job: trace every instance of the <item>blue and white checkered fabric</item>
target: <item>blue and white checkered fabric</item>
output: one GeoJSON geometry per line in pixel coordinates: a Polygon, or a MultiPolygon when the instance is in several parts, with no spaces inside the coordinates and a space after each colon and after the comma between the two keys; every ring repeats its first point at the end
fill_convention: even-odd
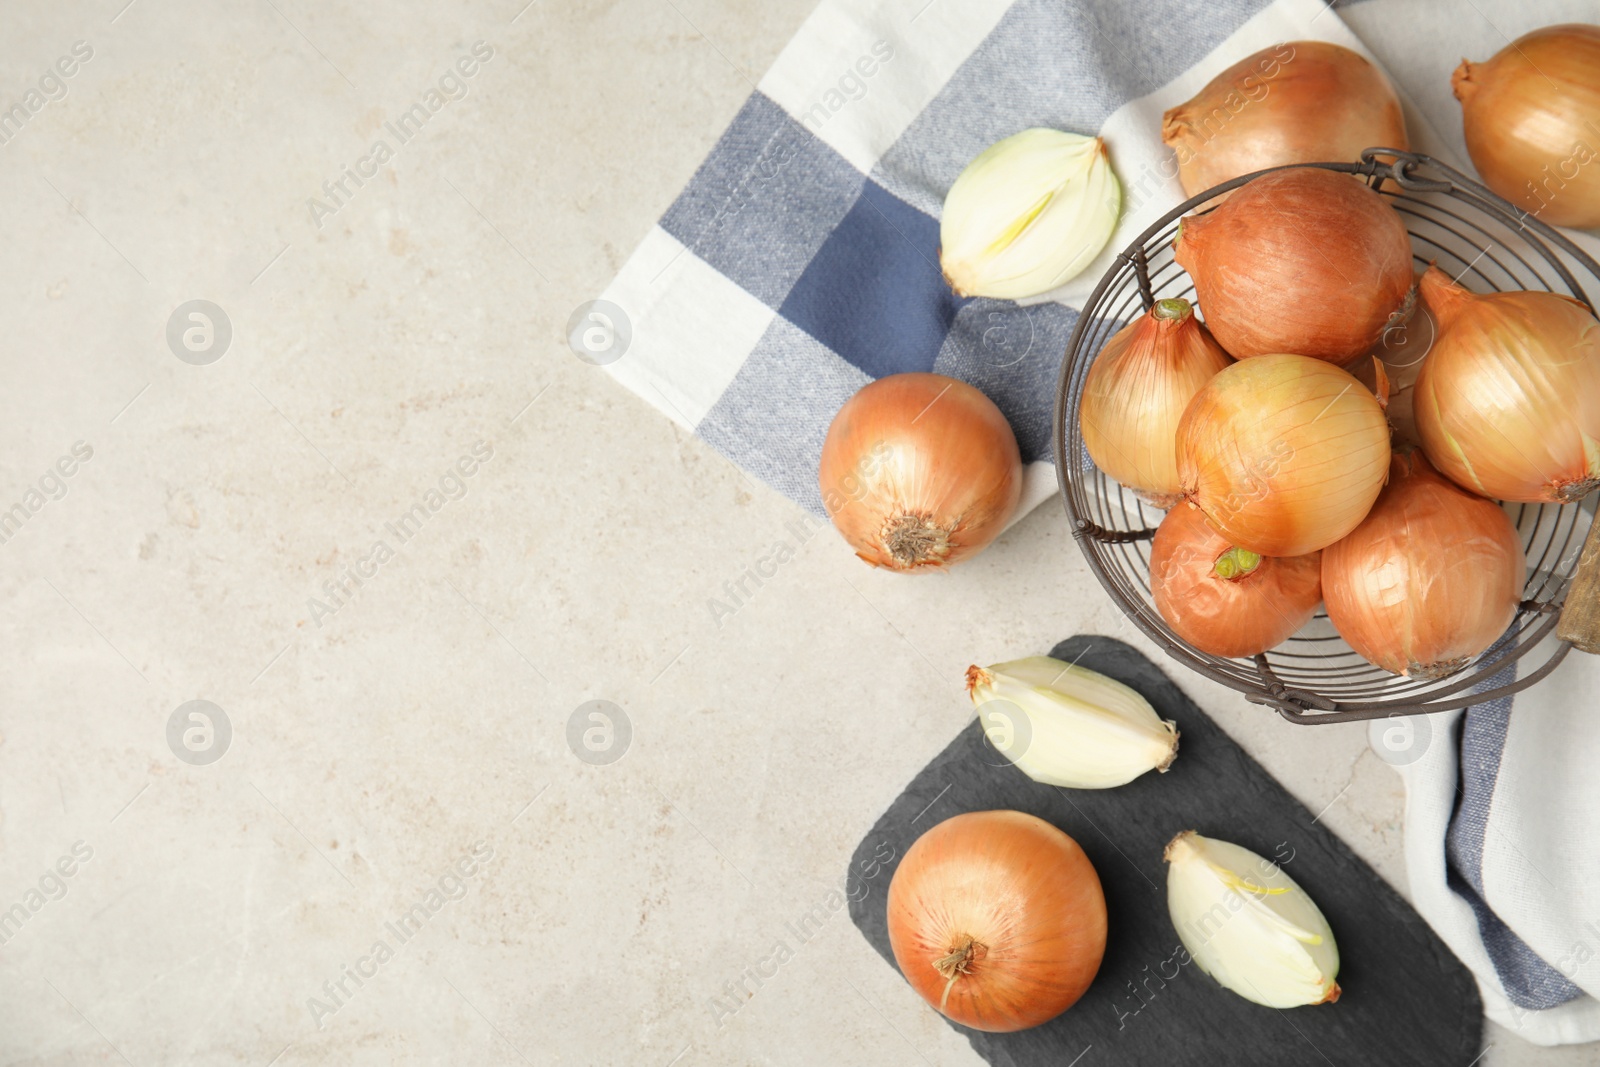
{"type": "MultiPolygon", "coordinates": [[[[603,294],[632,324],[629,344],[607,371],[685,428],[802,506],[823,513],[815,476],[827,427],[840,405],[869,380],[903,371],[935,371],[973,383],[993,398],[1014,427],[1028,468],[1020,516],[1055,492],[1049,454],[1055,382],[1066,341],[1091,290],[1121,247],[1184,198],[1159,132],[1162,115],[1239,58],[1284,41],[1324,38],[1375,57],[1323,0],[824,0],[773,64],[688,185],[603,294]],[[939,216],[944,193],[968,161],[988,144],[1032,125],[1104,136],[1125,191],[1124,218],[1100,259],[1062,289],[1023,304],[954,298],[937,269],[939,216]]],[[[1398,761],[1407,783],[1406,857],[1409,887],[1418,908],[1478,976],[1489,1016],[1540,1043],[1600,1040],[1600,842],[1594,840],[1600,781],[1591,768],[1600,751],[1570,708],[1546,705],[1575,694],[1592,706],[1600,672],[1575,656],[1533,695],[1484,705],[1427,719],[1419,758],[1398,761]],[[1558,829],[1540,824],[1541,806],[1562,816],[1558,829]]],[[[1492,46],[1470,45],[1479,60],[1505,43],[1501,29],[1476,7],[1435,0],[1374,0],[1350,12],[1374,41],[1391,41],[1396,64],[1425,55],[1441,77],[1417,90],[1428,114],[1405,103],[1412,147],[1450,162],[1458,158],[1428,122],[1459,124],[1446,76],[1467,44],[1452,45],[1454,23],[1479,18],[1496,31],[1492,46]]],[[[1517,9],[1520,28],[1593,17],[1571,7],[1580,0],[1533,0],[1517,9]]]]}

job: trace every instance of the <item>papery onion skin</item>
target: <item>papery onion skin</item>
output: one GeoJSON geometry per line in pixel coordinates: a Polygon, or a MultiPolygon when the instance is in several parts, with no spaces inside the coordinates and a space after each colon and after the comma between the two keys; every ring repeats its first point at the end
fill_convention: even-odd
{"type": "MultiPolygon", "coordinates": [[[[1385,411],[1394,432],[1394,445],[1421,446],[1414,415],[1415,385],[1427,355],[1437,337],[1437,323],[1419,288],[1413,312],[1407,321],[1386,328],[1374,353],[1389,378],[1392,390],[1385,411]]],[[[1347,367],[1365,386],[1371,375],[1368,362],[1359,360],[1347,367]]],[[[1414,277],[1419,284],[1424,272],[1418,270],[1414,277]]]]}
{"type": "Polygon", "coordinates": [[[1369,515],[1355,531],[1322,553],[1322,576],[1329,619],[1348,644],[1368,661],[1391,672],[1430,681],[1451,674],[1494,643],[1513,621],[1526,580],[1526,560],[1515,526],[1499,505],[1462,489],[1437,473],[1419,451],[1395,454],[1388,483],[1369,515]]]}
{"type": "Polygon", "coordinates": [[[1344,174],[1313,167],[1297,167],[1260,176],[1238,189],[1215,210],[1183,218],[1175,245],[1176,260],[1192,277],[1207,327],[1236,360],[1286,351],[1343,364],[1371,351],[1394,315],[1406,313],[1412,282],[1412,250],[1403,219],[1381,196],[1344,174]]]}
{"type": "Polygon", "coordinates": [[[1321,41],[1297,41],[1270,47],[1241,60],[1209,82],[1195,97],[1165,112],[1161,139],[1175,151],[1184,193],[1191,197],[1233,178],[1272,167],[1299,163],[1356,161],[1368,147],[1409,148],[1400,102],[1384,73],[1363,56],[1341,46],[1321,41]]]}
{"type": "Polygon", "coordinates": [[[1225,658],[1250,657],[1281,644],[1311,619],[1321,598],[1320,553],[1285,558],[1263,557],[1250,573],[1230,579],[1218,575],[1216,562],[1234,547],[1212,527],[1198,509],[1182,505],[1167,513],[1153,539],[1150,560],[1151,593],[1156,608],[1180,638],[1201,651],[1225,658]]]}
{"type": "Polygon", "coordinates": [[[1159,300],[1148,312],[1117,332],[1101,349],[1086,378],[1080,408],[1080,424],[1086,449],[1097,467],[1120,483],[1144,494],[1159,507],[1169,507],[1181,498],[1174,443],[1179,420],[1193,395],[1213,375],[1233,362],[1194,314],[1187,300],[1159,300]]]}
{"type": "Polygon", "coordinates": [[[1434,266],[1423,277],[1422,292],[1438,323],[1438,337],[1425,360],[1415,388],[1414,413],[1418,434],[1430,462],[1442,473],[1469,490],[1494,499],[1531,503],[1576,501],[1600,485],[1600,324],[1586,306],[1568,297],[1548,292],[1471,293],[1434,266]]]}
{"type": "Polygon", "coordinates": [[[1229,543],[1264,556],[1294,557],[1317,551],[1345,536],[1363,520],[1385,481],[1391,452],[1389,427],[1377,399],[1348,373],[1319,359],[1281,353],[1240,361],[1218,373],[1196,394],[1179,425],[1178,460],[1183,491],[1229,543]]]}
{"type": "Polygon", "coordinates": [[[1544,27],[1518,39],[1486,62],[1475,64],[1464,59],[1451,80],[1455,94],[1462,104],[1464,134],[1469,154],[1484,183],[1501,196],[1550,224],[1585,228],[1600,227],[1600,27],[1581,23],[1544,27]]]}
{"type": "Polygon", "coordinates": [[[1013,430],[997,406],[975,387],[943,375],[915,372],[887,376],[863,387],[841,408],[829,428],[822,452],[818,478],[824,506],[841,533],[866,563],[901,571],[944,568],[980,551],[1000,533],[1019,502],[1022,484],[1022,462],[1013,430]]]}
{"type": "Polygon", "coordinates": [[[1068,835],[1035,816],[1016,811],[1000,810],[960,814],[936,825],[914,842],[895,871],[887,894],[887,931],[896,962],[908,982],[927,1002],[957,1023],[987,1032],[1012,1032],[1045,1023],[1076,1003],[1092,982],[1104,955],[1107,927],[1105,900],[1098,875],[1080,846],[1068,835]],[[941,971],[935,964],[954,956],[966,959],[941,971]]]}

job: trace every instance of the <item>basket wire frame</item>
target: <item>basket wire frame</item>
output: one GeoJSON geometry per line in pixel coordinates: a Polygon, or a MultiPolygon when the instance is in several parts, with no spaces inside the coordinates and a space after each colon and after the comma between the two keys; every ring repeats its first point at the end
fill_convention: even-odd
{"type": "MultiPolygon", "coordinates": [[[[1573,646],[1552,636],[1590,522],[1592,505],[1522,504],[1507,509],[1524,541],[1529,575],[1515,620],[1497,645],[1444,679],[1425,681],[1391,674],[1361,658],[1338,636],[1323,610],[1287,642],[1251,659],[1226,659],[1198,651],[1175,634],[1154,607],[1149,584],[1149,543],[1164,513],[1099,471],[1088,459],[1078,420],[1079,403],[1090,366],[1110,336],[1162,298],[1195,299],[1193,282],[1174,260],[1171,245],[1183,215],[1267,171],[1233,179],[1184,202],[1144,231],[1117,259],[1090,295],[1069,341],[1058,381],[1053,445],[1058,481],[1075,538],[1095,575],[1121,610],[1148,636],[1179,662],[1298,723],[1331,723],[1442,711],[1488,701],[1531,687],[1556,668],[1573,646]],[[1538,649],[1512,683],[1477,692],[1473,688],[1538,649]]],[[[1465,176],[1425,155],[1385,148],[1364,150],[1361,162],[1301,164],[1361,176],[1405,218],[1418,268],[1434,263],[1474,291],[1545,290],[1572,296],[1595,310],[1580,278],[1600,290],[1600,266],[1566,237],[1465,176]]]]}

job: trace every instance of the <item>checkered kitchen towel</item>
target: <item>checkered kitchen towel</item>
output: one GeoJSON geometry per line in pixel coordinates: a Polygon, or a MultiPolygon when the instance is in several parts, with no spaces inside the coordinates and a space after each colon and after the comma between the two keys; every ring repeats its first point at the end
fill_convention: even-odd
{"type": "MultiPolygon", "coordinates": [[[[1120,248],[1183,198],[1159,134],[1161,115],[1241,57],[1283,41],[1317,38],[1371,53],[1321,0],[824,0],[762,79],[703,166],[601,297],[622,311],[615,331],[591,335],[610,374],[684,427],[809,510],[823,513],[815,476],[826,430],[837,409],[865,383],[890,373],[931,370],[971,382],[995,400],[1015,430],[1028,471],[1020,515],[1055,492],[1048,456],[1055,385],[1062,353],[1086,297],[1120,248]],[[1000,138],[1035,125],[1104,136],[1125,190],[1124,216],[1106,251],[1072,283],[1024,304],[953,297],[937,270],[938,220],[944,193],[971,157],[1000,138]]],[[[1551,1043],[1600,1037],[1600,851],[1570,849],[1558,860],[1555,831],[1538,825],[1536,808],[1508,806],[1510,755],[1568,760],[1566,775],[1524,774],[1513,783],[1520,797],[1557,781],[1570,792],[1545,799],[1591,836],[1600,777],[1585,769],[1600,752],[1535,729],[1557,692],[1552,681],[1510,716],[1508,702],[1430,718],[1432,740],[1394,753],[1391,734],[1373,733],[1408,781],[1407,854],[1411,888],[1419,908],[1478,975],[1489,1015],[1531,1040],[1551,1043]],[[1515,856],[1530,848],[1543,854],[1539,886],[1515,856]]],[[[1397,64],[1445,48],[1451,22],[1488,16],[1454,0],[1370,0],[1349,11],[1374,41],[1398,41],[1397,64]]],[[[1408,101],[1412,147],[1447,160],[1457,157],[1408,101]]],[[[1558,677],[1594,702],[1600,672],[1565,666],[1558,677]]],[[[1594,17],[1565,10],[1572,0],[1530,0],[1546,23],[1594,17]]],[[[1446,85],[1426,102],[1441,128],[1459,123],[1446,85]]],[[[575,345],[592,322],[575,321],[575,345]]]]}

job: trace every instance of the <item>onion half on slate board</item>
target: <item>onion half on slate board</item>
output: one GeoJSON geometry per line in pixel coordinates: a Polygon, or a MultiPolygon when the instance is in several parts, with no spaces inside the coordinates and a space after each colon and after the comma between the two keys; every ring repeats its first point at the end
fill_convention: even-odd
{"type": "MultiPolygon", "coordinates": [[[[1165,775],[1148,774],[1114,790],[1070,790],[1036,784],[987,744],[976,720],[914,778],[854,851],[851,871],[882,867],[871,892],[850,904],[851,919],[890,966],[894,966],[886,929],[886,892],[895,864],[923,831],[960,812],[1010,808],[1041,817],[1075,838],[1093,861],[1105,889],[1110,929],[1104,961],[1087,994],[1063,1015],[1033,1030],[995,1035],[957,1026],[979,1054],[996,1067],[1095,1067],[1112,1064],[1211,1067],[1223,1063],[1360,1065],[1407,1063],[1467,1067],[1481,1054],[1482,1006],[1472,976],[1407,903],[1193,704],[1156,666],[1133,648],[1112,638],[1079,635],[1057,646],[1050,655],[1097,671],[1139,690],[1163,719],[1176,719],[1182,735],[1180,756],[1165,775]],[[1184,828],[1231,841],[1277,861],[1317,902],[1339,940],[1342,996],[1337,1004],[1279,1010],[1258,1006],[1224,989],[1187,959],[1167,913],[1163,846],[1184,828]]],[[[921,1002],[908,985],[905,997],[921,1002]]]]}

